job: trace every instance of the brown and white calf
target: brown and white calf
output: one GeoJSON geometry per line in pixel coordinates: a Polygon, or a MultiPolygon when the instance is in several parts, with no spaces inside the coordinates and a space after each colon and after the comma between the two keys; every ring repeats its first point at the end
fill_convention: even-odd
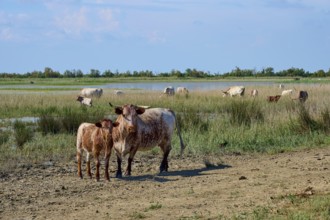
{"type": "Polygon", "coordinates": [[[99,157],[101,153],[104,153],[105,159],[105,179],[109,181],[110,180],[108,171],[109,165],[109,159],[111,155],[111,151],[113,146],[112,133],[113,127],[119,126],[117,122],[113,123],[108,119],[103,119],[102,121],[94,124],[90,123],[83,123],[79,126],[77,134],[77,140],[76,144],[77,150],[78,174],[79,177],[82,178],[81,163],[83,152],[85,151],[87,155],[86,157],[87,169],[87,174],[91,179],[92,177],[90,165],[90,157],[91,153],[94,158],[96,165],[96,171],[95,175],[98,182],[100,178],[100,174],[99,170],[100,166],[100,162],[99,157]]]}
{"type": "Polygon", "coordinates": [[[129,154],[127,167],[125,175],[131,175],[131,168],[132,162],[137,151],[142,151],[149,150],[156,146],[160,147],[163,153],[163,158],[160,167],[160,172],[168,171],[168,156],[172,148],[171,141],[173,132],[176,126],[180,140],[181,150],[181,155],[183,152],[184,146],[175,114],[172,110],[163,108],[153,108],[147,109],[134,105],[128,104],[121,107],[115,107],[115,113],[119,115],[116,121],[119,125],[113,129],[113,135],[114,147],[117,157],[118,171],[117,169],[116,177],[122,177],[121,165],[123,157],[129,154]]]}
{"type": "Polygon", "coordinates": [[[92,99],[91,98],[81,97],[83,96],[78,96],[76,101],[79,101],[81,104],[82,105],[90,106],[91,108],[92,104],[92,99]]]}

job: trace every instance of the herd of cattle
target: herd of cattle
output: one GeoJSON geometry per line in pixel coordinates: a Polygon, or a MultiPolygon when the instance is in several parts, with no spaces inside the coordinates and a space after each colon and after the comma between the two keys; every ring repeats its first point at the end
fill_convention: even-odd
{"type": "MultiPolygon", "coordinates": [[[[234,96],[243,96],[245,91],[245,87],[243,86],[234,86],[232,87],[231,87],[225,91],[222,91],[224,97],[229,95],[229,96],[233,97],[234,96]]],[[[290,96],[294,93],[294,89],[289,89],[287,90],[282,90],[281,94],[271,96],[267,96],[267,101],[270,102],[278,102],[279,99],[284,96],[290,96]]],[[[304,103],[308,98],[308,92],[300,89],[295,97],[291,97],[293,101],[294,100],[298,100],[302,103],[304,103]]],[[[258,90],[254,89],[250,91],[250,96],[254,97],[258,96],[258,90]]],[[[282,89],[284,88],[282,84],[278,87],[282,89]]]]}
{"type": "MultiPolygon", "coordinates": [[[[156,146],[160,147],[163,153],[163,158],[160,167],[160,172],[168,171],[168,156],[172,148],[171,141],[174,130],[176,128],[180,141],[181,155],[185,147],[180,133],[180,129],[177,122],[175,114],[172,110],[164,108],[150,108],[146,106],[138,106],[130,104],[115,107],[110,103],[118,117],[114,123],[108,118],[96,123],[83,123],[78,127],[76,146],[77,150],[78,176],[83,177],[81,169],[82,157],[83,152],[87,153],[86,157],[87,175],[92,178],[90,162],[90,156],[92,155],[95,161],[96,167],[96,180],[99,181],[100,177],[100,162],[99,158],[101,154],[105,156],[105,179],[110,181],[109,174],[109,159],[113,148],[117,157],[117,170],[116,177],[121,179],[122,175],[121,167],[122,159],[128,154],[128,161],[125,175],[131,175],[132,166],[132,162],[137,151],[149,150],[156,146]]],[[[82,89],[77,99],[82,104],[92,106],[92,98],[100,98],[103,93],[103,89],[97,89],[88,88],[82,89]]],[[[244,96],[245,90],[245,86],[233,86],[222,92],[224,96],[244,96]]],[[[285,90],[281,87],[282,91],[280,95],[267,96],[267,102],[277,102],[283,96],[293,95],[294,89],[285,90]]],[[[300,90],[292,100],[299,100],[302,104],[307,100],[308,96],[307,91],[300,90]]],[[[162,93],[172,97],[175,93],[174,87],[166,87],[162,93]]],[[[178,87],[176,91],[178,93],[188,94],[189,92],[185,87],[178,87]]],[[[250,96],[254,97],[258,96],[258,90],[254,89],[250,91],[250,96]]],[[[114,95],[123,95],[123,91],[115,90],[114,95]]]]}
{"type": "MultiPolygon", "coordinates": [[[[92,106],[92,98],[100,98],[104,91],[100,88],[85,88],[80,91],[80,93],[76,99],[83,105],[92,106]]],[[[228,96],[244,96],[245,92],[245,86],[232,86],[226,90],[222,90],[223,97],[228,96]]],[[[282,91],[281,94],[271,96],[267,96],[267,102],[277,102],[281,97],[286,96],[290,96],[294,93],[294,89],[283,90],[284,86],[280,83],[279,87],[282,91]]],[[[169,86],[164,88],[163,95],[174,96],[175,93],[180,94],[189,94],[188,88],[182,87],[177,87],[176,92],[174,86],[169,86]]],[[[298,100],[303,103],[308,99],[308,92],[303,90],[299,90],[296,96],[291,99],[294,100],[298,100]]],[[[255,88],[250,91],[250,96],[257,97],[259,93],[255,88]]],[[[126,94],[120,90],[115,90],[114,93],[117,96],[126,94]]]]}

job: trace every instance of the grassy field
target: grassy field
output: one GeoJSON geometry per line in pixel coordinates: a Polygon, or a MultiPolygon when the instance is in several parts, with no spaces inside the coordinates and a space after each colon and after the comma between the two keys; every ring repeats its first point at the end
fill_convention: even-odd
{"type": "MultiPolygon", "coordinates": [[[[259,97],[253,98],[247,95],[252,88],[247,88],[245,96],[241,98],[222,97],[221,91],[194,91],[187,95],[176,95],[172,97],[160,97],[159,92],[145,91],[136,92],[132,90],[126,91],[124,96],[114,96],[112,90],[105,88],[104,95],[99,99],[94,99],[94,107],[83,107],[76,101],[77,89],[37,89],[2,89],[0,93],[1,104],[0,111],[0,164],[1,170],[9,170],[25,163],[38,163],[43,161],[74,160],[75,156],[75,149],[76,129],[81,122],[95,122],[104,117],[115,120],[116,116],[109,104],[120,105],[130,103],[154,107],[164,107],[173,109],[177,114],[186,148],[185,155],[209,155],[264,153],[271,154],[299,149],[325,147],[329,147],[330,117],[329,107],[330,99],[330,85],[325,84],[310,86],[306,89],[303,84],[296,86],[296,90],[308,90],[309,98],[304,105],[283,96],[278,103],[268,103],[265,98],[269,95],[275,95],[280,93],[279,88],[258,87],[259,97]],[[35,117],[41,119],[38,123],[27,122],[23,123],[13,120],[7,120],[23,117],[35,117]]],[[[329,205],[329,195],[317,197],[311,201],[304,199],[295,200],[294,207],[289,210],[280,210],[292,219],[308,219],[299,216],[306,216],[304,212],[314,213],[318,211],[305,209],[306,203],[324,204],[329,205]]],[[[63,80],[55,81],[39,80],[33,83],[48,85],[77,85],[75,80],[63,80]]],[[[275,218],[264,209],[256,209],[253,214],[256,219],[275,218]]],[[[174,134],[172,156],[178,156],[180,152],[178,136],[174,134]]],[[[30,80],[0,82],[0,84],[29,84],[30,80]]],[[[104,79],[98,82],[85,80],[79,85],[105,83],[104,79]]],[[[155,148],[151,153],[157,153],[159,149],[155,148]]]]}
{"type": "MultiPolygon", "coordinates": [[[[62,146],[56,143],[59,135],[64,135],[68,146],[63,146],[63,148],[74,146],[75,130],[82,121],[96,121],[103,117],[108,117],[115,120],[114,110],[109,106],[109,102],[115,105],[121,105],[129,103],[154,107],[164,107],[173,109],[177,113],[184,139],[187,145],[186,154],[208,154],[232,152],[238,153],[251,152],[263,152],[274,153],[292,150],[298,148],[306,148],[328,146],[330,142],[328,135],[330,127],[330,118],[328,108],[330,87],[326,85],[308,86],[309,98],[303,106],[289,97],[282,97],[278,103],[270,103],[266,102],[266,96],[281,93],[278,88],[259,87],[259,96],[254,99],[248,95],[250,88],[247,88],[246,95],[242,98],[221,97],[221,91],[194,91],[187,95],[176,95],[172,97],[160,97],[159,92],[145,91],[126,91],[124,96],[113,96],[113,91],[105,89],[104,94],[100,99],[94,99],[94,106],[90,108],[82,107],[76,100],[77,90],[55,91],[46,89],[39,91],[14,90],[0,92],[1,103],[0,114],[2,119],[28,117],[52,117],[61,122],[58,126],[58,132],[42,132],[42,123],[28,127],[33,127],[34,138],[26,142],[22,148],[25,150],[44,142],[44,138],[52,141],[47,141],[47,145],[51,145],[62,146]],[[63,130],[63,123],[69,124],[72,128],[63,130]]],[[[15,149],[15,143],[11,129],[3,132],[2,136],[9,135],[8,141],[3,141],[2,149],[15,149]]],[[[0,127],[5,128],[12,126],[13,121],[1,120],[0,127]]],[[[178,154],[178,138],[174,136],[174,154],[178,154]]],[[[303,84],[295,90],[305,89],[303,84]]],[[[46,145],[42,148],[48,149],[46,145]]]]}

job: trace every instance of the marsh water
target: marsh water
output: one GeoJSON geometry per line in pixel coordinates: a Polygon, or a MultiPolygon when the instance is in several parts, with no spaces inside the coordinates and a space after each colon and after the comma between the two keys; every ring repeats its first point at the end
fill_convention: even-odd
{"type": "Polygon", "coordinates": [[[67,86],[48,86],[35,84],[21,85],[0,85],[0,88],[4,89],[8,88],[9,89],[16,88],[25,89],[23,88],[29,89],[33,89],[62,88],[79,88],[96,87],[106,89],[129,89],[146,90],[161,91],[168,86],[172,86],[176,88],[180,86],[186,87],[189,91],[208,90],[224,89],[228,87],[236,85],[240,85],[248,87],[258,86],[273,85],[278,85],[279,83],[268,81],[260,81],[256,82],[250,81],[225,81],[227,82],[219,81],[214,81],[192,82],[187,82],[181,81],[183,82],[140,82],[118,83],[112,83],[97,85],[86,85],[82,86],[80,85],[75,86],[71,85],[67,86]]]}

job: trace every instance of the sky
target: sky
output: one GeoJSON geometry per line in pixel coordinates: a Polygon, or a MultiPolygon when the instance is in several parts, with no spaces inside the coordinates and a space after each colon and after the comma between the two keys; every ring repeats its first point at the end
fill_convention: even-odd
{"type": "Polygon", "coordinates": [[[148,70],[158,73],[176,70],[184,71],[188,68],[219,74],[229,72],[237,68],[262,70],[271,66],[276,72],[292,68],[301,68],[312,73],[321,69],[328,71],[330,67],[330,0],[324,0],[79,0],[0,0],[0,73],[25,73],[35,71],[42,71],[47,67],[62,73],[67,70],[80,70],[87,74],[92,68],[103,72],[107,70],[123,72],[148,70]]]}

